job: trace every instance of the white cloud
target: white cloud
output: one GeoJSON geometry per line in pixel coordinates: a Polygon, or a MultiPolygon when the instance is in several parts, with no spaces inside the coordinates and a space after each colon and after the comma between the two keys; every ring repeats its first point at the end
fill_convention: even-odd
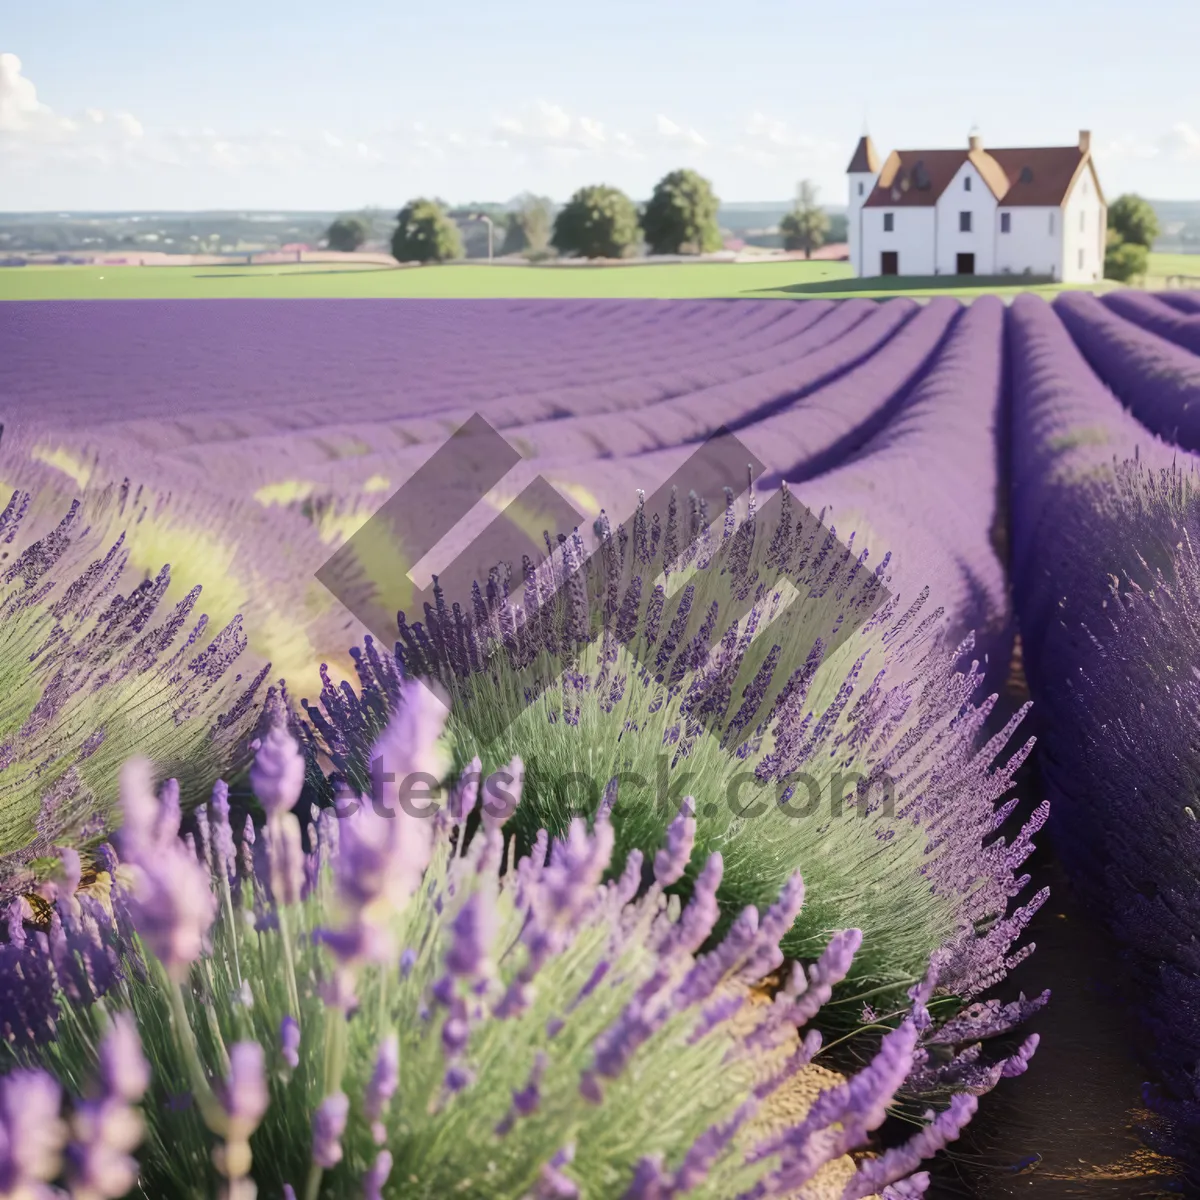
{"type": "Polygon", "coordinates": [[[708,146],[707,140],[697,131],[689,127],[685,128],[663,114],[659,113],[656,118],[656,129],[658,134],[667,140],[683,142],[697,149],[702,149],[708,146]]]}
{"type": "Polygon", "coordinates": [[[74,131],[74,122],[56,115],[51,108],[38,100],[35,85],[23,72],[22,62],[14,53],[0,53],[0,133],[8,135],[20,135],[25,139],[52,137],[74,131]]]}
{"type": "Polygon", "coordinates": [[[1097,156],[1115,160],[1150,160],[1164,158],[1177,162],[1200,161],[1200,133],[1189,123],[1181,121],[1174,123],[1169,131],[1152,140],[1135,137],[1123,137],[1111,140],[1105,144],[1097,156]]]}
{"type": "Polygon", "coordinates": [[[144,136],[144,129],[140,121],[130,113],[122,111],[114,114],[114,120],[121,133],[129,139],[138,140],[144,136]]]}
{"type": "Polygon", "coordinates": [[[1160,139],[1160,144],[1165,153],[1177,161],[1200,161],[1200,132],[1186,122],[1181,121],[1174,124],[1169,132],[1160,139]]]}
{"type": "Polygon", "coordinates": [[[824,165],[837,159],[844,154],[844,147],[839,143],[794,130],[787,122],[755,111],[748,119],[744,129],[745,140],[733,148],[737,154],[765,164],[785,159],[794,160],[810,165],[824,165]]]}
{"type": "Polygon", "coordinates": [[[602,149],[614,144],[621,147],[633,147],[632,139],[617,130],[610,134],[601,121],[587,116],[573,116],[560,106],[541,100],[519,115],[505,114],[497,116],[492,123],[492,142],[501,146],[521,146],[531,150],[577,153],[602,149]]]}

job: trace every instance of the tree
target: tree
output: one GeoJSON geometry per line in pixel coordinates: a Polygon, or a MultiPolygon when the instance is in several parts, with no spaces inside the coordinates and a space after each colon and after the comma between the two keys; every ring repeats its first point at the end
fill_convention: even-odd
{"type": "Polygon", "coordinates": [[[392,238],[392,254],[399,262],[418,262],[423,263],[440,262],[463,257],[464,252],[461,234],[457,226],[448,215],[444,204],[436,200],[417,198],[405,205],[398,214],[398,224],[392,238]]]}
{"type": "Polygon", "coordinates": [[[501,250],[502,254],[530,253],[539,254],[546,250],[550,241],[554,219],[554,204],[549,198],[526,193],[519,198],[515,211],[510,214],[501,250]]]}
{"type": "Polygon", "coordinates": [[[660,180],[642,214],[642,225],[651,254],[680,254],[687,245],[697,254],[720,249],[722,241],[717,220],[718,200],[709,181],[693,169],[680,169],[670,173],[660,180]]]}
{"type": "Polygon", "coordinates": [[[830,225],[828,214],[816,204],[818,188],[806,179],[800,183],[795,204],[792,210],[779,222],[785,250],[804,249],[806,258],[811,257],[811,253],[823,244],[830,225]]]}
{"type": "Polygon", "coordinates": [[[369,234],[369,227],[366,220],[358,216],[350,216],[336,218],[330,225],[325,234],[329,249],[342,252],[354,252],[366,241],[369,234]]]}
{"type": "Polygon", "coordinates": [[[1123,243],[1138,245],[1149,250],[1160,231],[1157,215],[1149,202],[1134,194],[1124,194],[1116,199],[1108,210],[1108,229],[1115,232],[1123,243]]]}
{"type": "Polygon", "coordinates": [[[551,242],[560,252],[592,258],[599,257],[617,258],[630,256],[637,249],[642,237],[636,209],[632,201],[618,189],[604,185],[596,185],[578,189],[555,219],[551,242]]]}
{"type": "Polygon", "coordinates": [[[1104,277],[1124,283],[1146,274],[1149,252],[1146,246],[1135,242],[1123,240],[1118,232],[1110,228],[1107,234],[1107,244],[1104,268],[1104,277]]]}

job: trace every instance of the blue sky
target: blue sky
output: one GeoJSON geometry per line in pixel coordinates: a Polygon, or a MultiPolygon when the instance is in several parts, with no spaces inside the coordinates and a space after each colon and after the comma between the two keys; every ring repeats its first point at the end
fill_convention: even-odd
{"type": "Polygon", "coordinates": [[[394,208],[418,193],[456,201],[503,200],[527,188],[561,200],[583,183],[610,182],[642,198],[665,171],[684,164],[704,170],[726,200],[784,199],[802,177],[817,181],[827,202],[844,201],[844,169],[865,119],[879,148],[960,145],[974,122],[990,144],[1070,144],[1089,127],[1106,191],[1200,200],[1200,3],[1060,0],[903,0],[813,4],[796,0],[587,0],[430,3],[366,0],[340,5],[312,0],[5,0],[0,46],[0,210],[151,208],[394,208]]]}

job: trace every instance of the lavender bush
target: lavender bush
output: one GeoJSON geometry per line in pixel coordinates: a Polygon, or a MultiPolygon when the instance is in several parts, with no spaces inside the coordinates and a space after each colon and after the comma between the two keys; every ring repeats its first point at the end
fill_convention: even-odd
{"type": "Polygon", "coordinates": [[[247,640],[238,615],[216,632],[198,608],[202,588],[196,585],[171,604],[172,574],[168,565],[141,576],[130,562],[129,540],[122,529],[135,529],[145,510],[141,494],[124,484],[56,508],[56,498],[15,490],[0,515],[0,542],[6,549],[0,575],[0,665],[0,900],[33,887],[59,844],[92,845],[107,833],[118,770],[135,745],[143,746],[183,779],[185,791],[231,765],[240,753],[266,669],[244,679],[247,640]]]}
{"type": "MultiPolygon", "coordinates": [[[[1011,905],[1030,880],[1018,872],[1046,815],[1043,805],[1012,841],[995,835],[1017,803],[1004,798],[1028,745],[999,762],[1022,714],[978,744],[996,698],[975,706],[979,669],[955,666],[971,646],[944,643],[941,612],[926,611],[924,594],[886,597],[887,556],[873,569],[792,502],[786,487],[775,501],[740,518],[733,503],[710,540],[701,508],[672,502],[664,524],[641,508],[629,532],[600,523],[596,554],[589,557],[581,534],[564,540],[540,566],[527,561],[523,586],[494,575],[467,614],[440,595],[421,623],[400,622],[399,665],[370,642],[356,655],[361,688],[327,682],[316,704],[302,702],[335,770],[360,791],[393,766],[369,759],[405,675],[434,681],[453,698],[449,729],[460,769],[478,752],[489,775],[517,755],[525,763],[524,802],[512,820],[519,846],[530,846],[542,825],[562,836],[575,816],[611,812],[617,875],[630,855],[660,845],[683,790],[695,795],[698,855],[677,886],[685,897],[696,884],[706,855],[720,851],[726,864],[719,893],[726,927],[747,904],[769,905],[796,869],[804,872],[816,897],[781,934],[785,951],[803,959],[817,957],[831,929],[851,924],[863,930],[863,944],[830,1017],[859,1028],[864,1002],[888,1012],[938,956],[939,982],[931,1007],[943,1020],[999,982],[1032,948],[1014,948],[1045,892],[1011,905]]],[[[977,1029],[1004,1033],[1045,1000],[1023,998],[1008,1007],[993,1006],[977,1029]]],[[[947,1044],[954,1045],[959,1027],[950,1021],[947,1044]]]]}
{"type": "MultiPolygon", "coordinates": [[[[650,862],[633,853],[616,879],[602,883],[616,839],[609,817],[573,821],[561,839],[540,831],[530,854],[519,858],[488,810],[469,838],[467,819],[489,784],[460,778],[439,820],[408,817],[393,786],[366,798],[345,790],[308,831],[309,853],[296,815],[304,758],[281,726],[262,738],[251,776],[267,825],[234,838],[225,788],[218,786],[193,838],[178,840],[178,791],[169,784],[156,799],[148,762],[134,759],[122,771],[122,863],[110,854],[110,898],[76,893],[77,865],[69,854],[50,934],[27,934],[18,903],[10,909],[3,1020],[17,1066],[0,1081],[5,1180],[33,1196],[61,1177],[75,1196],[120,1197],[130,1188],[137,1148],[139,1187],[149,1195],[487,1197],[538,1200],[602,1197],[913,1197],[926,1189],[920,1161],[954,1139],[977,1107],[976,1094],[959,1094],[904,1146],[854,1164],[845,1155],[866,1143],[902,1081],[925,1062],[932,976],[913,989],[907,1013],[863,1071],[844,1081],[812,1065],[821,1037],[803,1029],[849,970],[862,936],[853,928],[832,935],[809,970],[794,966],[770,998],[757,985],[783,964],[777,942],[805,903],[805,884],[794,874],[765,912],[745,908],[720,944],[698,955],[717,919],[722,855],[707,854],[686,907],[667,893],[693,858],[696,824],[688,798],[650,862]],[[56,1078],[75,1092],[68,1129],[56,1078]]],[[[407,684],[376,751],[399,770],[444,775],[443,708],[422,685],[407,684]]],[[[1033,1051],[1032,1040],[1005,1070],[1018,1074],[1033,1051]]]]}

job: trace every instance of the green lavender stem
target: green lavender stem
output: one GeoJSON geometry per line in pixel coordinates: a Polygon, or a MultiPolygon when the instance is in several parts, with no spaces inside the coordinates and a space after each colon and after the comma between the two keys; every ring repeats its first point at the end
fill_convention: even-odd
{"type": "Polygon", "coordinates": [[[173,1026],[178,1046],[183,1057],[197,1105],[206,1125],[215,1135],[224,1138],[227,1124],[225,1111],[211,1089],[199,1056],[194,1034],[188,1015],[181,982],[176,980],[168,980],[167,993],[170,1001],[173,1026]]]}

